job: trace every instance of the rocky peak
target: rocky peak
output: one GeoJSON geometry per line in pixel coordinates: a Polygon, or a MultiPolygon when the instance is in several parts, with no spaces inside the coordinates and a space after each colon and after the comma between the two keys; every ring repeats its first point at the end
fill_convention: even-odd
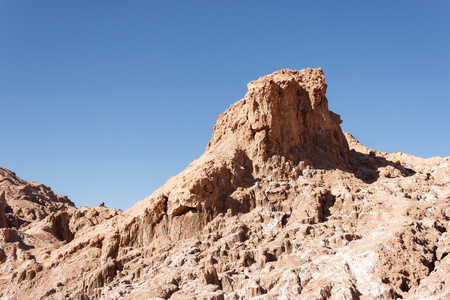
{"type": "Polygon", "coordinates": [[[280,207],[287,204],[269,200],[262,191],[278,181],[287,181],[298,178],[306,168],[347,169],[349,147],[340,126],[340,117],[328,110],[328,102],[326,96],[326,86],[323,71],[319,68],[298,71],[282,70],[258,79],[248,84],[248,94],[218,117],[211,140],[205,152],[200,158],[190,164],[184,171],[168,180],[166,184],[153,194],[130,210],[131,214],[144,212],[143,221],[152,225],[142,225],[150,230],[137,240],[144,242],[156,236],[168,236],[176,240],[197,234],[211,220],[219,214],[229,211],[236,213],[246,212],[258,206],[273,205],[280,207]]]}
{"type": "Polygon", "coordinates": [[[292,70],[281,70],[248,83],[248,92],[243,99],[233,105],[219,117],[215,126],[212,139],[208,145],[207,151],[217,151],[212,148],[231,147],[244,149],[250,159],[260,166],[269,161],[273,161],[281,158],[297,165],[301,160],[307,165],[318,167],[332,167],[338,164],[344,166],[348,163],[348,155],[349,147],[340,127],[341,120],[339,115],[329,111],[327,99],[325,95],[327,87],[322,69],[308,69],[298,71],[292,70]]]}

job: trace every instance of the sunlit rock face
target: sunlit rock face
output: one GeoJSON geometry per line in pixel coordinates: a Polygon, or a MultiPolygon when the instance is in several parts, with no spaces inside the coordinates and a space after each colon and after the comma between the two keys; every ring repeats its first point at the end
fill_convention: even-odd
{"type": "Polygon", "coordinates": [[[340,116],[328,110],[325,79],[322,69],[281,70],[249,83],[247,95],[218,117],[211,140],[202,156],[148,197],[124,212],[100,206],[76,208],[67,197],[53,194],[48,187],[23,181],[7,170],[1,168],[0,197],[0,299],[250,299],[437,299],[450,298],[450,259],[448,255],[450,248],[450,176],[449,157],[424,159],[400,153],[387,154],[368,149],[340,128],[340,116]]]}

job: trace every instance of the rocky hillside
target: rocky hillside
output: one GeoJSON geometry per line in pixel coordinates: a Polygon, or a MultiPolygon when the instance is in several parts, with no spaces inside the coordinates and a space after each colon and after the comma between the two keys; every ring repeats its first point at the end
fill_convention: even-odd
{"type": "Polygon", "coordinates": [[[212,138],[204,154],[150,196],[124,212],[101,207],[76,209],[67,198],[54,194],[44,186],[20,180],[11,172],[1,168],[0,228],[0,299],[323,299],[445,299],[450,297],[450,204],[450,157],[424,159],[400,153],[387,154],[368,149],[340,128],[340,116],[328,110],[325,79],[321,69],[307,69],[299,71],[282,70],[249,83],[247,95],[218,117],[212,138]]]}
{"type": "Polygon", "coordinates": [[[66,196],[56,195],[47,186],[33,182],[27,182],[17,177],[15,173],[0,167],[0,228],[5,227],[18,229],[35,221],[39,221],[43,219],[53,212],[66,210],[69,207],[74,207],[74,205],[66,196]]]}

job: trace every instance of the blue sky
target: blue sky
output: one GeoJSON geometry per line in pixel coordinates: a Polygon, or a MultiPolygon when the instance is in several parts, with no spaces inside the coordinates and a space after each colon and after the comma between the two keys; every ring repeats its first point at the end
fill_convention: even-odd
{"type": "Polygon", "coordinates": [[[0,166],[10,169],[23,179],[47,184],[57,193],[68,195],[77,205],[96,206],[103,201],[109,207],[125,209],[149,195],[203,153],[210,138],[217,116],[245,95],[248,82],[280,69],[323,68],[328,86],[329,107],[343,118],[342,129],[351,133],[365,145],[380,151],[399,151],[423,157],[450,155],[450,103],[450,2],[446,1],[105,1],[11,1],[0,0],[0,139],[0,166]]]}

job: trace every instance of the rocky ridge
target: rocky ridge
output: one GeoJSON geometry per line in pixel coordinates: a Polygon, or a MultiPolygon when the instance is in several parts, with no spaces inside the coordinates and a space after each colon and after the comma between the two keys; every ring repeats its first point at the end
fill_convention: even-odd
{"type": "Polygon", "coordinates": [[[220,115],[205,153],[150,196],[124,212],[108,209],[104,206],[75,208],[69,200],[33,183],[26,183],[5,169],[1,169],[4,178],[0,184],[0,261],[0,299],[225,299],[444,299],[450,296],[449,276],[450,222],[449,157],[424,159],[400,153],[387,154],[368,149],[340,128],[340,116],[328,110],[324,75],[321,69],[306,69],[300,71],[282,70],[249,83],[247,95],[220,115]],[[32,192],[20,192],[28,185],[33,185],[32,192]]]}

